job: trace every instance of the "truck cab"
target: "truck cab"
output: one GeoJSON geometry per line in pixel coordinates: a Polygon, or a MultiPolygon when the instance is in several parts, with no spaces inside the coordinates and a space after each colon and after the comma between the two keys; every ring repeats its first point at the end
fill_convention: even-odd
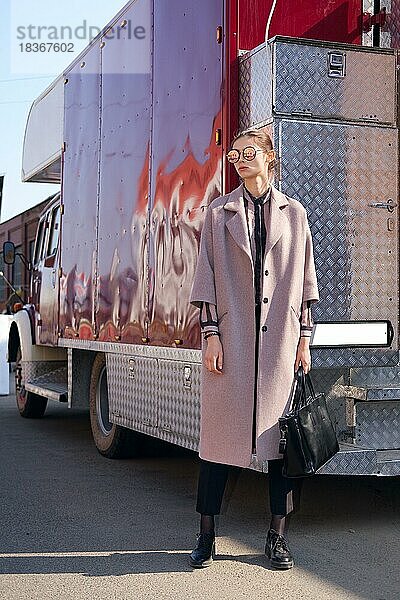
{"type": "Polygon", "coordinates": [[[56,345],[58,337],[58,313],[59,283],[58,273],[60,258],[60,251],[59,247],[61,226],[61,214],[60,193],[58,193],[46,208],[39,221],[32,264],[31,289],[31,302],[33,307],[35,334],[37,344],[56,345]]]}

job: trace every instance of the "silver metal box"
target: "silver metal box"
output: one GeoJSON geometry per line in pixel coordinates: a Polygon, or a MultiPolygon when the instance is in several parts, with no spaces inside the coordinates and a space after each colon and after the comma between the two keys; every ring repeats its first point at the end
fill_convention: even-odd
{"type": "Polygon", "coordinates": [[[314,119],[319,118],[395,125],[396,119],[396,55],[393,49],[380,49],[278,36],[268,41],[268,50],[264,43],[239,58],[240,85],[239,120],[241,129],[265,122],[275,116],[304,116],[314,119]]]}

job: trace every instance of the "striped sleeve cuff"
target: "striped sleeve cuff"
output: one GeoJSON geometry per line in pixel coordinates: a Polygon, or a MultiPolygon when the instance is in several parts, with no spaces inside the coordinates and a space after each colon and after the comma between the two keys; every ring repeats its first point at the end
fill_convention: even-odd
{"type": "Polygon", "coordinates": [[[216,306],[207,302],[203,302],[200,311],[200,323],[201,333],[204,334],[211,332],[219,332],[218,321],[218,317],[217,313],[216,306]]]}
{"type": "Polygon", "coordinates": [[[303,302],[302,306],[300,322],[301,323],[300,330],[300,337],[311,337],[313,329],[313,324],[311,312],[311,302],[312,301],[308,300],[303,302]]]}

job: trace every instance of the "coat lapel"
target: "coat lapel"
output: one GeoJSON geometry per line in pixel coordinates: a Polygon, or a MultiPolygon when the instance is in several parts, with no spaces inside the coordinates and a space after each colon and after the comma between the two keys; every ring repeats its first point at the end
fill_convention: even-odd
{"type": "MultiPolygon", "coordinates": [[[[243,184],[241,184],[231,192],[224,206],[225,210],[232,212],[232,216],[228,217],[226,223],[226,227],[239,247],[247,254],[252,262],[252,255],[248,236],[246,218],[243,195],[243,184]]],[[[283,232],[288,226],[288,220],[281,208],[287,206],[288,202],[284,194],[272,185],[271,196],[270,218],[267,224],[267,235],[265,253],[265,257],[282,236],[283,232]]]]}
{"type": "Polygon", "coordinates": [[[267,224],[266,239],[265,258],[282,236],[283,232],[289,227],[288,219],[282,208],[288,205],[287,197],[282,193],[272,185],[271,195],[270,218],[267,224]]]}
{"type": "Polygon", "coordinates": [[[226,223],[226,227],[239,247],[248,255],[251,262],[252,262],[252,257],[250,243],[248,237],[246,218],[243,195],[243,185],[241,184],[238,188],[234,189],[230,194],[224,206],[225,210],[232,211],[232,216],[228,217],[226,223]]]}

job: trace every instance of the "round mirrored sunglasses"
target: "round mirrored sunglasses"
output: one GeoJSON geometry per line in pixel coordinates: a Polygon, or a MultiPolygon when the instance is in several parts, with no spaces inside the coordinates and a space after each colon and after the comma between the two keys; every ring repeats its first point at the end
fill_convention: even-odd
{"type": "Polygon", "coordinates": [[[263,152],[263,150],[255,148],[251,146],[247,146],[241,151],[236,149],[232,149],[226,154],[227,160],[231,163],[237,163],[242,153],[244,160],[249,161],[253,160],[258,152],[263,152]]]}

